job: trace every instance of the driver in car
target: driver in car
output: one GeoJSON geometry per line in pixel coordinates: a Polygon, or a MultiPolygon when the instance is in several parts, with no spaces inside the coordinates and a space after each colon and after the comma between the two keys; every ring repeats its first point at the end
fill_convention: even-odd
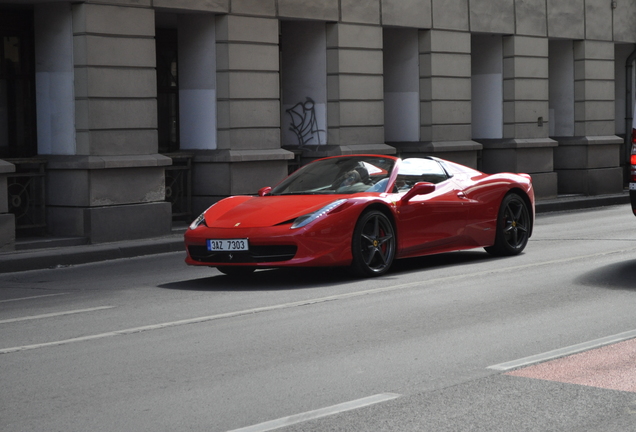
{"type": "Polygon", "coordinates": [[[346,173],[344,178],[339,187],[339,189],[348,187],[353,185],[361,181],[361,179],[360,174],[355,170],[353,170],[346,173]]]}
{"type": "Polygon", "coordinates": [[[372,184],[369,180],[368,171],[363,167],[358,166],[354,169],[347,172],[344,176],[343,180],[340,181],[336,191],[338,193],[348,193],[363,192],[370,188],[372,184]]]}

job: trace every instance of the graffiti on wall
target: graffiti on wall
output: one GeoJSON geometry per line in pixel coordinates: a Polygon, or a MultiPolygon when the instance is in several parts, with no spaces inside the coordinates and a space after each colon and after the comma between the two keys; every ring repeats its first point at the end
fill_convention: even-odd
{"type": "Polygon", "coordinates": [[[298,140],[298,145],[301,146],[311,144],[322,144],[320,134],[326,131],[319,129],[316,115],[315,102],[310,97],[306,97],[306,101],[298,103],[286,111],[291,117],[291,125],[289,129],[294,132],[298,140]]]}

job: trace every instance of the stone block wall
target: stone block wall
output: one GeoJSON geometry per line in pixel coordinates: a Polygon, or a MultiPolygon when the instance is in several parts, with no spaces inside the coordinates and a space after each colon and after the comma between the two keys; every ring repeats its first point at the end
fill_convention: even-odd
{"type": "MultiPolygon", "coordinates": [[[[193,115],[201,114],[208,124],[189,137],[185,130],[182,149],[193,156],[194,212],[230,194],[254,193],[262,186],[272,185],[286,175],[288,162],[300,152],[304,161],[323,156],[361,152],[411,156],[436,155],[488,171],[522,171],[532,174],[539,199],[566,193],[595,194],[621,192],[620,165],[621,139],[616,136],[615,104],[618,99],[614,68],[624,67],[614,59],[615,45],[636,43],[636,1],[572,0],[115,0],[45,3],[25,0],[33,5],[41,34],[35,51],[39,61],[52,49],[61,49],[37,70],[52,79],[63,71],[68,95],[48,95],[40,85],[38,118],[42,119],[39,155],[47,158],[48,220],[52,234],[85,236],[96,242],[159,235],[170,232],[170,209],[163,192],[164,169],[172,160],[158,153],[157,89],[155,39],[157,13],[171,16],[181,37],[179,79],[183,87],[184,127],[191,128],[199,121],[193,115]],[[326,113],[326,143],[291,151],[281,148],[282,93],[289,78],[282,75],[281,20],[303,23],[310,20],[324,36],[326,113]],[[412,54],[419,59],[419,124],[417,140],[387,144],[385,137],[385,80],[384,32],[388,27],[406,29],[419,38],[412,54]],[[494,107],[502,112],[499,137],[484,139],[474,137],[472,64],[479,54],[470,47],[474,35],[488,35],[502,42],[501,105],[494,107]],[[550,39],[572,41],[574,81],[572,136],[550,136],[550,39]],[[51,138],[58,103],[64,110],[66,131],[51,138]],[[62,24],[62,33],[43,24],[62,24]],[[70,48],[61,46],[68,30],[70,48]]],[[[7,176],[0,164],[0,248],[12,244],[10,214],[5,210],[2,178],[7,176]]]]}
{"type": "Polygon", "coordinates": [[[559,145],[555,151],[555,169],[559,177],[559,192],[565,194],[579,194],[594,195],[622,191],[622,170],[620,166],[620,156],[622,140],[614,135],[615,124],[614,83],[614,46],[612,42],[590,41],[574,41],[574,79],[575,83],[574,100],[574,137],[558,137],[559,145]]]}
{"type": "Polygon", "coordinates": [[[482,146],[471,139],[471,44],[470,33],[444,30],[425,30],[419,32],[420,106],[420,140],[416,142],[394,143],[401,157],[415,157],[427,154],[449,159],[476,168],[478,164],[477,156],[482,146]]]}
{"type": "MultiPolygon", "coordinates": [[[[279,31],[278,20],[265,16],[254,17],[229,15],[219,15],[216,19],[216,36],[217,118],[217,147],[194,151],[193,182],[193,210],[196,215],[218,200],[228,195],[256,193],[260,187],[275,184],[287,174],[287,161],[293,158],[293,154],[281,148],[280,112],[279,61],[279,31]]],[[[267,2],[257,3],[243,2],[239,6],[247,12],[270,11],[267,2]]]]}
{"type": "Polygon", "coordinates": [[[74,155],[58,155],[53,147],[47,166],[47,223],[51,234],[65,236],[86,236],[93,242],[104,242],[169,234],[171,227],[170,203],[165,202],[163,167],[171,163],[170,159],[157,153],[157,132],[154,23],[154,11],[149,8],[135,8],[85,3],[72,6],[73,57],[75,81],[75,114],[76,142],[74,155]],[[102,215],[113,222],[107,223],[97,215],[102,215]]]}
{"type": "Polygon", "coordinates": [[[553,150],[558,144],[549,137],[548,121],[549,115],[548,60],[548,42],[546,38],[541,38],[522,36],[508,36],[503,38],[503,138],[499,140],[479,140],[484,146],[482,167],[485,172],[492,173],[505,171],[512,172],[524,172],[532,175],[536,198],[552,198],[557,196],[558,192],[557,174],[553,171],[553,150]]]}
{"type": "Polygon", "coordinates": [[[327,90],[328,102],[327,106],[328,144],[337,147],[334,153],[394,153],[393,149],[384,144],[384,112],[382,84],[382,58],[382,27],[339,23],[327,25],[327,90]],[[359,61],[346,61],[345,58],[351,56],[356,57],[359,61]]]}

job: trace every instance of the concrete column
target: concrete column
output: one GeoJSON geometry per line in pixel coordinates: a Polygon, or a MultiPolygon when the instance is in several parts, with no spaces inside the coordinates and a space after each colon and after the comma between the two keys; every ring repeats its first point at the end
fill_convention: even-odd
{"type": "Polygon", "coordinates": [[[221,15],[216,17],[217,142],[216,150],[195,151],[193,171],[193,209],[196,214],[225,196],[237,194],[254,194],[262,187],[275,184],[287,174],[287,161],[293,158],[293,153],[281,149],[280,118],[279,63],[279,47],[278,20],[271,18],[262,18],[233,15],[221,15]]]}
{"type": "Polygon", "coordinates": [[[569,138],[559,138],[559,146],[555,151],[555,168],[559,176],[559,193],[593,195],[622,192],[622,171],[620,167],[620,147],[623,140],[615,135],[615,123],[614,46],[613,42],[588,41],[574,41],[574,136],[569,138]]]}
{"type": "Polygon", "coordinates": [[[327,28],[327,88],[328,104],[327,108],[329,148],[325,154],[368,153],[391,154],[396,150],[384,143],[384,127],[382,27],[375,25],[367,25],[336,23],[328,23],[327,28]]]}
{"type": "Polygon", "coordinates": [[[557,196],[557,176],[554,171],[553,154],[557,142],[549,138],[549,125],[548,39],[540,37],[504,36],[503,44],[503,138],[499,140],[479,140],[484,144],[483,159],[483,170],[490,173],[507,171],[512,172],[520,172],[532,174],[536,198],[551,198],[557,196]]]}
{"type": "Polygon", "coordinates": [[[217,17],[216,31],[217,49],[218,121],[218,148],[232,150],[276,150],[280,148],[279,88],[278,21],[270,18],[256,18],[227,15],[217,17]]]}
{"type": "Polygon", "coordinates": [[[614,134],[614,46],[613,42],[588,41],[574,41],[575,99],[575,136],[607,136],[614,134]]]}
{"type": "Polygon", "coordinates": [[[171,205],[165,201],[164,166],[171,164],[170,159],[157,154],[156,77],[155,73],[154,14],[152,9],[91,4],[73,4],[72,11],[76,144],[74,155],[51,155],[47,165],[47,211],[48,225],[54,235],[86,236],[94,243],[165,235],[171,231],[171,205]]]}
{"type": "Polygon", "coordinates": [[[455,161],[476,168],[478,152],[482,149],[482,145],[471,140],[471,33],[461,31],[427,30],[419,32],[420,74],[420,142],[416,145],[399,146],[400,152],[406,156],[429,154],[455,161]]]}

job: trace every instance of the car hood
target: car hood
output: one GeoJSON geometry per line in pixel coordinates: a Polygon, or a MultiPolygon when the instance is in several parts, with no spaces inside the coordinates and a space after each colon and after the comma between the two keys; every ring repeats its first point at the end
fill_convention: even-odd
{"type": "Polygon", "coordinates": [[[342,198],[342,195],[294,195],[292,196],[236,196],[224,199],[207,210],[205,214],[206,225],[210,227],[225,228],[239,227],[243,228],[266,227],[273,226],[288,221],[317,210],[332,202],[342,198]]]}

